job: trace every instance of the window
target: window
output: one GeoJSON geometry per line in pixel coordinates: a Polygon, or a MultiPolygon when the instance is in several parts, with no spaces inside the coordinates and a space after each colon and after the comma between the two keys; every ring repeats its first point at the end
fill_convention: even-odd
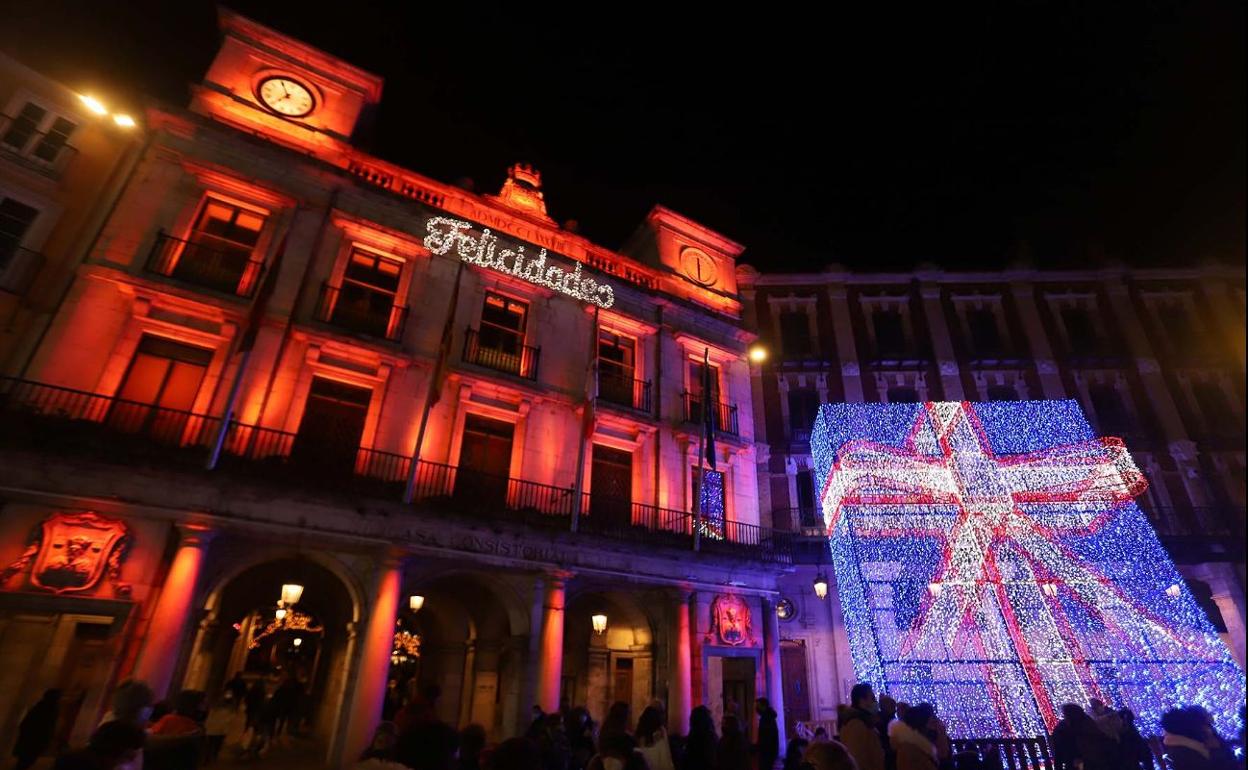
{"type": "Polygon", "coordinates": [[[1061,310],[1061,318],[1066,331],[1068,350],[1072,355],[1081,356],[1095,356],[1102,352],[1101,340],[1091,315],[1086,308],[1078,307],[1069,307],[1061,310]]]}
{"type": "Polygon", "coordinates": [[[1219,436],[1232,436],[1241,433],[1235,412],[1222,387],[1217,382],[1204,381],[1191,384],[1191,390],[1202,417],[1208,434],[1219,436]]]}
{"type": "MultiPolygon", "coordinates": [[[[703,419],[703,406],[708,403],[715,409],[719,399],[719,367],[714,364],[709,365],[709,373],[710,393],[705,393],[704,368],[701,360],[688,360],[687,368],[686,420],[693,423],[700,423],[703,419]]],[[[722,421],[716,427],[723,427],[722,421]]],[[[723,416],[717,413],[717,419],[723,416]]]]}
{"type": "Polygon", "coordinates": [[[786,356],[801,357],[810,355],[812,351],[812,344],[808,313],[800,311],[784,311],[779,314],[779,323],[782,351],[786,356]]]}
{"type": "Polygon", "coordinates": [[[802,470],[797,473],[795,480],[800,524],[804,527],[818,526],[820,522],[816,503],[815,486],[812,472],[808,470],[802,470]]]}
{"type": "Polygon", "coordinates": [[[244,289],[252,283],[259,268],[258,262],[252,257],[266,219],[264,214],[216,199],[208,198],[189,238],[171,273],[174,277],[216,290],[232,293],[245,293],[244,289]]]}
{"type": "Polygon", "coordinates": [[[888,403],[917,403],[921,400],[918,392],[915,388],[906,386],[894,386],[888,388],[886,397],[888,403]]]}
{"type": "MultiPolygon", "coordinates": [[[[160,337],[143,336],[117,393],[117,400],[110,412],[108,422],[114,428],[128,432],[145,432],[159,440],[178,443],[189,421],[193,419],[191,411],[213,354],[211,350],[190,346],[160,337]]],[[[206,428],[208,424],[205,420],[200,426],[206,428]]]]}
{"type": "Polygon", "coordinates": [[[396,323],[396,299],[403,267],[402,262],[373,253],[357,249],[352,251],[344,272],[341,285],[334,299],[330,322],[340,326],[374,336],[391,337],[392,326],[396,323]]]}
{"type": "Polygon", "coordinates": [[[703,534],[722,539],[724,535],[724,514],[726,502],[723,473],[706,469],[705,474],[705,489],[703,489],[703,472],[697,467],[692,469],[692,497],[695,514],[701,510],[703,534]]]}
{"type": "Polygon", "coordinates": [[[1098,423],[1102,433],[1121,436],[1131,433],[1131,420],[1118,390],[1111,385],[1093,385],[1088,388],[1089,398],[1098,423]]]}
{"type": "Polygon", "coordinates": [[[470,330],[465,344],[464,358],[467,362],[530,379],[536,378],[539,351],[535,348],[524,345],[528,309],[525,303],[488,291],[485,295],[479,330],[470,330]]]}
{"type": "Polygon", "coordinates": [[[876,347],[877,358],[894,359],[904,358],[908,351],[904,330],[904,325],[901,313],[896,310],[876,310],[872,316],[876,347]]]}
{"type": "Polygon", "coordinates": [[[2,198],[0,202],[0,268],[5,267],[21,247],[23,240],[38,214],[38,210],[10,198],[2,198]]]}
{"type": "Polygon", "coordinates": [[[1002,342],[995,313],[990,308],[977,308],[968,310],[966,317],[974,355],[981,358],[990,358],[1000,356],[1003,350],[1002,342]]]}
{"type": "Polygon", "coordinates": [[[637,401],[642,393],[635,393],[636,344],[633,339],[619,335],[605,329],[600,329],[598,343],[598,396],[612,403],[639,408],[645,408],[637,401]]]}
{"type": "Polygon", "coordinates": [[[994,385],[989,385],[986,390],[987,399],[990,401],[1011,401],[1018,400],[1018,395],[1014,385],[1009,385],[998,384],[994,385]]]}
{"type": "Polygon", "coordinates": [[[293,461],[322,473],[347,473],[354,469],[372,395],[372,389],[357,386],[321,377],[313,377],[300,425],[292,447],[291,456],[293,461]]]}
{"type": "Polygon", "coordinates": [[[1188,352],[1203,342],[1196,330],[1190,309],[1182,303],[1172,302],[1157,307],[1156,314],[1162,331],[1171,352],[1177,353],[1188,352]]]}
{"type": "Polygon", "coordinates": [[[10,120],[6,129],[0,137],[0,143],[8,149],[45,164],[52,164],[63,154],[68,146],[68,140],[78,125],[72,121],[53,114],[38,105],[28,102],[22,108],[17,115],[10,120]]]}
{"type": "Polygon", "coordinates": [[[819,406],[819,397],[817,391],[811,389],[803,388],[790,390],[788,395],[789,415],[789,423],[793,440],[798,441],[809,440],[809,435],[817,414],[819,406]]]}

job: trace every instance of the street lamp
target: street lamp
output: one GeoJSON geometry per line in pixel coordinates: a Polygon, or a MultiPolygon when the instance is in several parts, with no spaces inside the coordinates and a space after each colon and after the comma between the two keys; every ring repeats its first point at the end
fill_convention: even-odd
{"type": "Polygon", "coordinates": [[[290,584],[284,584],[281,589],[281,603],[288,607],[297,604],[300,600],[305,586],[291,582],[290,584]]]}
{"type": "Polygon", "coordinates": [[[409,598],[409,607],[412,612],[419,612],[422,608],[425,601],[425,597],[421,595],[411,595],[409,598]]]}
{"type": "Polygon", "coordinates": [[[608,619],[606,614],[599,613],[591,616],[591,622],[593,630],[595,634],[601,635],[606,632],[608,619]]]}
{"type": "Polygon", "coordinates": [[[748,356],[750,361],[756,364],[762,364],[768,359],[768,352],[766,347],[759,343],[752,344],[748,351],[748,356]]]}
{"type": "Polygon", "coordinates": [[[283,607],[279,607],[275,612],[275,619],[279,622],[283,621],[288,614],[288,610],[283,607]]]}
{"type": "Polygon", "coordinates": [[[821,570],[816,577],[813,583],[814,592],[818,599],[823,600],[827,598],[829,585],[828,579],[825,573],[821,570]]]}

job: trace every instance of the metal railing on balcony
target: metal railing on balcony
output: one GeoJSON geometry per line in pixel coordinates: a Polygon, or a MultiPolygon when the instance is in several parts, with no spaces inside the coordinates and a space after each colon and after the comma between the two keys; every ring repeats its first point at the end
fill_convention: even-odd
{"type": "Polygon", "coordinates": [[[322,286],[316,312],[316,319],[349,331],[395,342],[401,338],[408,316],[408,308],[395,304],[370,301],[368,297],[357,297],[339,287],[326,282],[322,286]]]}
{"type": "Polygon", "coordinates": [[[651,382],[626,377],[616,376],[614,372],[600,370],[597,379],[597,396],[599,400],[633,409],[641,412],[650,413],[652,409],[651,382]]]}
{"type": "Polygon", "coordinates": [[[29,290],[45,261],[45,257],[41,253],[28,249],[17,247],[6,248],[0,243],[0,290],[21,296],[29,290]]]}
{"type": "MultiPolygon", "coordinates": [[[[41,450],[85,455],[133,464],[142,463],[200,471],[221,429],[221,418],[19,379],[0,378],[0,442],[41,450]]],[[[407,456],[233,421],[225,434],[220,466],[226,472],[301,487],[320,487],[327,492],[399,497],[411,468],[407,456]]],[[[568,531],[574,511],[574,489],[488,473],[420,460],[414,476],[414,499],[423,506],[444,507],[457,514],[568,531]]],[[[695,517],[691,513],[585,493],[577,531],[609,538],[692,548],[695,517]]],[[[705,529],[699,545],[703,552],[792,564],[793,535],[754,525],[729,521],[705,529]]]]}
{"type": "Polygon", "coordinates": [[[78,150],[67,143],[62,136],[38,130],[34,125],[22,123],[21,119],[6,115],[0,115],[0,155],[14,162],[54,178],[59,177],[77,155],[78,150]]]}
{"type": "MultiPolygon", "coordinates": [[[[738,410],[736,406],[716,401],[711,401],[708,407],[714,410],[714,424],[716,430],[734,436],[739,435],[738,418],[738,410]]],[[[701,395],[686,391],[681,393],[684,406],[684,418],[686,422],[700,424],[703,420],[703,409],[707,402],[701,395]]]]}
{"type": "Polygon", "coordinates": [[[462,356],[464,362],[480,366],[531,380],[536,380],[540,355],[540,348],[526,345],[519,345],[513,350],[481,344],[478,330],[468,326],[466,333],[462,356]]]}
{"type": "Polygon", "coordinates": [[[249,298],[259,283],[263,268],[263,262],[255,258],[253,250],[227,248],[206,242],[183,240],[160,231],[149,254],[146,265],[148,271],[196,286],[249,298]]]}

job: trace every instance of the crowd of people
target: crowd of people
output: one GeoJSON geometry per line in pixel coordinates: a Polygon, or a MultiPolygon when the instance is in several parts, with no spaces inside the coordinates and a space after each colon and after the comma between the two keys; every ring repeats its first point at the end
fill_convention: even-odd
{"type": "MultiPolygon", "coordinates": [[[[728,702],[718,724],[707,705],[692,709],[687,736],[668,735],[665,705],[654,700],[634,719],[629,703],[614,702],[599,726],[583,706],[548,714],[535,707],[525,735],[490,746],[484,726],[473,724],[458,731],[438,718],[438,687],[406,690],[391,686],[383,706],[382,723],[354,770],[772,770],[781,762],[779,716],[765,697],[756,700],[753,720],[743,717],[737,704],[728,702]]],[[[151,689],[139,681],[122,682],[87,747],[60,755],[53,766],[57,770],[190,770],[211,762],[226,745],[240,758],[262,760],[287,736],[299,734],[308,718],[303,683],[287,676],[270,693],[264,679],[248,682],[236,674],[210,706],[204,692],[185,690],[169,703],[155,703],[151,689]]],[[[835,737],[822,727],[811,730],[801,724],[785,749],[782,770],[996,770],[1000,760],[967,747],[958,752],[933,704],[898,702],[863,683],[852,687],[849,703],[838,708],[835,737]]],[[[1059,770],[1153,770],[1155,754],[1136,726],[1133,713],[1092,700],[1088,709],[1067,703],[1049,741],[1053,762],[1059,770]]],[[[1232,770],[1243,765],[1237,752],[1216,732],[1211,716],[1198,706],[1170,710],[1160,719],[1164,732],[1160,745],[1168,770],[1232,770]]],[[[13,751],[17,770],[27,770],[49,749],[60,709],[60,692],[51,689],[25,713],[13,751]]]]}

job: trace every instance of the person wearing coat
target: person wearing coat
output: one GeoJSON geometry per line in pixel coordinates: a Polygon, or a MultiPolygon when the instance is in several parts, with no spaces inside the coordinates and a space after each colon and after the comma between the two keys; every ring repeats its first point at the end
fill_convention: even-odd
{"type": "Polygon", "coordinates": [[[758,770],[773,770],[780,754],[778,715],[766,698],[757,698],[756,703],[756,710],[759,718],[757,737],[758,770]]]}
{"type": "Polygon", "coordinates": [[[12,754],[16,760],[15,770],[25,770],[35,764],[39,757],[46,752],[51,743],[59,715],[59,705],[61,694],[60,689],[48,689],[39,701],[33,705],[23,718],[18,729],[17,739],[12,754]]]}
{"type": "Polygon", "coordinates": [[[885,770],[885,753],[876,724],[878,717],[878,702],[871,685],[859,683],[851,689],[851,704],[838,713],[840,740],[854,760],[859,770],[885,770]]]}
{"type": "Polygon", "coordinates": [[[921,704],[908,708],[904,717],[890,723],[888,732],[891,745],[895,753],[897,770],[936,770],[939,766],[939,753],[936,745],[926,734],[928,727],[934,716],[934,709],[928,704],[921,704]]]}

